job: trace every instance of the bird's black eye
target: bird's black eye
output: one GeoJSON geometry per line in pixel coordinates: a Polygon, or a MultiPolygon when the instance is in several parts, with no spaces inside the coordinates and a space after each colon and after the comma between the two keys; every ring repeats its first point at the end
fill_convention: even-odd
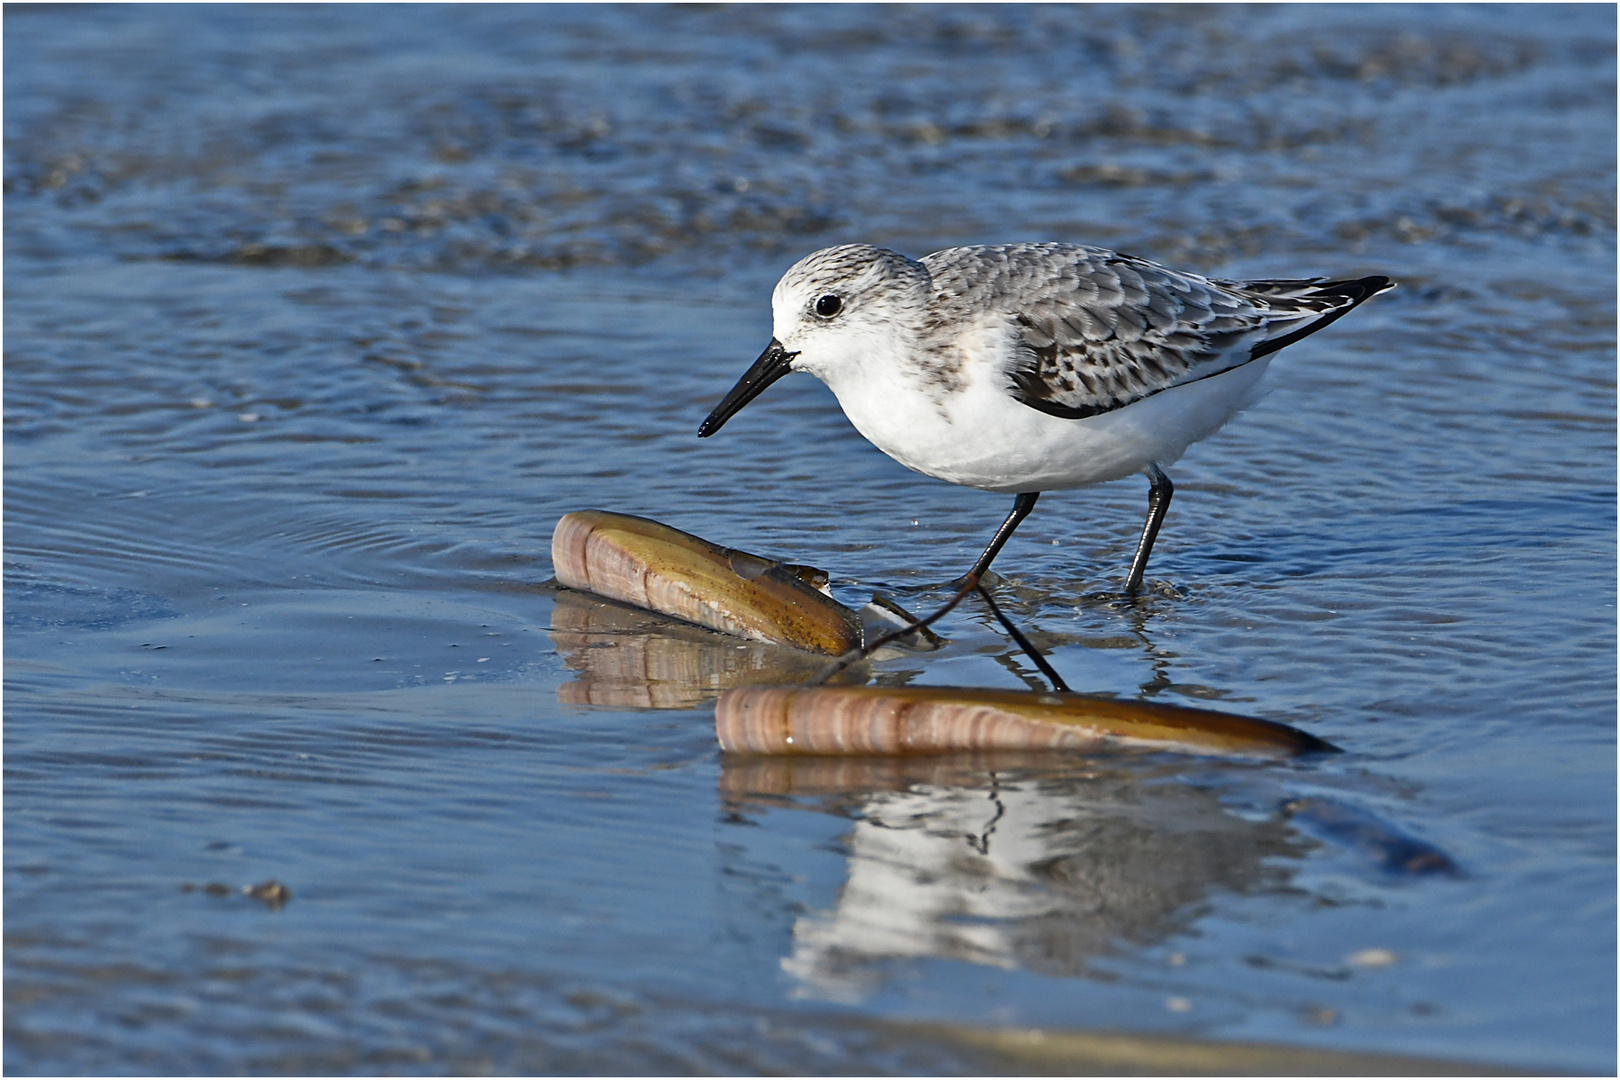
{"type": "Polygon", "coordinates": [[[827,294],[822,296],[815,302],[814,309],[817,314],[825,318],[830,318],[838,314],[842,309],[843,303],[840,297],[834,294],[827,294]]]}

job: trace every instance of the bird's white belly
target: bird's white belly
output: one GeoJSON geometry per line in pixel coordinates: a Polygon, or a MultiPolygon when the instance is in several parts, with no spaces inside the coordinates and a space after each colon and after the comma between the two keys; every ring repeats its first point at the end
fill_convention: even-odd
{"type": "Polygon", "coordinates": [[[1080,420],[1057,418],[1020,403],[1004,391],[988,393],[974,386],[939,398],[896,386],[888,393],[845,394],[832,387],[850,421],[864,437],[907,468],[949,482],[990,491],[1019,493],[1079,487],[1129,476],[1151,464],[1166,465],[1178,459],[1190,444],[1210,435],[1259,397],[1259,385],[1269,362],[1269,356],[1221,374],[1171,388],[1119,410],[1080,420]]]}

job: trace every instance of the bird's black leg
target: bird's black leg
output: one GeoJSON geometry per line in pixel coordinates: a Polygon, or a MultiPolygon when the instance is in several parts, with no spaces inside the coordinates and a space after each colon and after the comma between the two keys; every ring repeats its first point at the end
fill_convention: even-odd
{"type": "Polygon", "coordinates": [[[1148,514],[1125,588],[1127,592],[1133,593],[1140,590],[1150,554],[1174,493],[1174,488],[1168,476],[1155,464],[1150,464],[1145,470],[1151,482],[1148,514]]]}
{"type": "Polygon", "coordinates": [[[858,650],[851,650],[827,669],[816,681],[822,683],[844,668],[888,643],[930,626],[952,610],[969,594],[979,587],[981,578],[1022,520],[1033,510],[1040,492],[1020,493],[1016,498],[1014,507],[997,531],[991,542],[966,576],[957,582],[958,590],[945,605],[930,615],[909,625],[881,636],[858,650]]]}
{"type": "Polygon", "coordinates": [[[966,591],[971,591],[977,584],[1018,526],[1032,511],[1039,497],[1039,492],[1017,494],[1013,509],[997,531],[991,542],[966,576],[974,582],[966,591]]]}

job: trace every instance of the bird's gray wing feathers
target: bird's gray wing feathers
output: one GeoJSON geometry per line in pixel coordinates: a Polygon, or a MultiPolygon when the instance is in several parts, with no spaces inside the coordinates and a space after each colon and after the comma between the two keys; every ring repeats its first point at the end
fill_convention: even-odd
{"type": "Polygon", "coordinates": [[[1206,279],[1112,251],[1064,245],[1012,245],[994,248],[954,249],[925,257],[941,305],[1001,310],[1014,322],[1015,348],[1008,372],[1009,392],[1026,405],[1059,417],[1080,419],[1117,409],[1174,386],[1220,373],[1275,351],[1323,327],[1390,284],[1387,278],[1371,277],[1353,281],[1293,280],[1234,282],[1206,279]]]}

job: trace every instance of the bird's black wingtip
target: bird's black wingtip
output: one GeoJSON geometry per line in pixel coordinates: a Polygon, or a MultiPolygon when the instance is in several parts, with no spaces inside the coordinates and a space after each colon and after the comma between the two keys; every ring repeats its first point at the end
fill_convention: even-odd
{"type": "Polygon", "coordinates": [[[1323,282],[1306,295],[1311,299],[1322,299],[1341,302],[1314,321],[1277,338],[1260,342],[1251,351],[1250,360],[1274,353],[1324,328],[1372,297],[1395,287],[1396,283],[1385,275],[1371,275],[1358,279],[1349,279],[1323,282]]]}
{"type": "Polygon", "coordinates": [[[1369,275],[1362,278],[1325,282],[1316,288],[1310,295],[1317,297],[1341,298],[1353,307],[1376,295],[1395,288],[1397,283],[1386,275],[1369,275]]]}

